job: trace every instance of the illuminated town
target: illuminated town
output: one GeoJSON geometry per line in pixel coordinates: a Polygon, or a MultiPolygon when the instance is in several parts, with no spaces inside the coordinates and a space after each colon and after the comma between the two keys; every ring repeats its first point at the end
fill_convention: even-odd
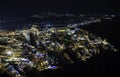
{"type": "Polygon", "coordinates": [[[119,74],[120,66],[120,35],[119,37],[120,29],[120,5],[119,0],[62,0],[0,0],[0,77],[98,77],[98,76],[102,77],[107,76],[120,77],[120,72],[119,74]]]}
{"type": "MultiPolygon", "coordinates": [[[[50,70],[62,69],[62,65],[66,64],[70,64],[78,62],[85,62],[90,58],[95,55],[100,54],[98,53],[109,51],[116,52],[118,51],[112,44],[108,42],[106,38],[103,39],[103,38],[96,36],[88,31],[80,28],[83,26],[84,26],[88,25],[92,23],[102,23],[100,22],[104,19],[107,20],[111,19],[116,16],[114,15],[107,15],[100,17],[84,17],[84,15],[80,15],[81,18],[82,16],[84,20],[81,20],[84,22],[70,23],[66,25],[65,22],[63,26],[63,24],[58,24],[52,25],[54,24],[47,24],[40,26],[40,23],[37,22],[37,26],[36,24],[32,24],[31,27],[27,28],[18,29],[14,30],[2,30],[1,28],[0,35],[0,69],[2,72],[6,72],[12,77],[27,77],[26,72],[24,68],[27,67],[30,69],[34,69],[33,68],[40,72],[45,70],[52,69],[50,70]]],[[[48,15],[53,16],[63,17],[63,15],[48,13],[48,15]]],[[[33,15],[32,17],[43,18],[45,18],[45,16],[42,17],[37,15],[33,15]]],[[[70,17],[75,15],[68,14],[64,14],[66,15],[64,16],[70,17]]],[[[72,21],[74,21],[73,18],[72,21]]]]}

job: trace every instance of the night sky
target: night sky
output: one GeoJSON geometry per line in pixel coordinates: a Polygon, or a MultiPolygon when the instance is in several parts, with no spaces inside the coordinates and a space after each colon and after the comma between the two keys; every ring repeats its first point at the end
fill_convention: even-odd
{"type": "Polygon", "coordinates": [[[84,13],[118,13],[120,12],[119,8],[120,8],[119,4],[119,0],[3,0],[5,1],[0,1],[0,14],[10,15],[15,14],[21,15],[24,14],[29,14],[43,12],[45,11],[46,12],[50,11],[55,12],[69,12],[82,13],[86,12],[84,13]]]}

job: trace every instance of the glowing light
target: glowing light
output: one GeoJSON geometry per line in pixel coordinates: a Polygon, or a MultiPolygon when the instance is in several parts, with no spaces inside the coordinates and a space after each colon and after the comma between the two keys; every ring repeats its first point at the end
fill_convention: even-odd
{"type": "Polygon", "coordinates": [[[71,33],[74,34],[75,32],[75,30],[72,30],[71,33]]]}
{"type": "Polygon", "coordinates": [[[14,53],[11,51],[9,51],[5,54],[12,55],[14,53]]]}

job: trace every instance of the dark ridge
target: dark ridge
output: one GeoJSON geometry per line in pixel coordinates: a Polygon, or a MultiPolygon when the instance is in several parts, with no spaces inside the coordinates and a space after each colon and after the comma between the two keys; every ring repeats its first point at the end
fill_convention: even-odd
{"type": "Polygon", "coordinates": [[[115,17],[117,18],[113,18],[112,20],[104,20],[100,23],[94,23],[87,26],[85,26],[81,29],[89,30],[88,31],[96,35],[97,36],[99,36],[103,38],[106,38],[107,40],[108,41],[112,44],[119,49],[120,43],[119,42],[120,36],[119,38],[119,33],[120,27],[119,29],[120,23],[120,17],[115,17]]]}

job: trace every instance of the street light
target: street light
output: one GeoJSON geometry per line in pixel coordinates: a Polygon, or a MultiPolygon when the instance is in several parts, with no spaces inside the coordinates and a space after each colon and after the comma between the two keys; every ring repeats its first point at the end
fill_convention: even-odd
{"type": "Polygon", "coordinates": [[[8,55],[12,55],[14,53],[11,51],[7,51],[6,55],[7,54],[8,55]]]}

